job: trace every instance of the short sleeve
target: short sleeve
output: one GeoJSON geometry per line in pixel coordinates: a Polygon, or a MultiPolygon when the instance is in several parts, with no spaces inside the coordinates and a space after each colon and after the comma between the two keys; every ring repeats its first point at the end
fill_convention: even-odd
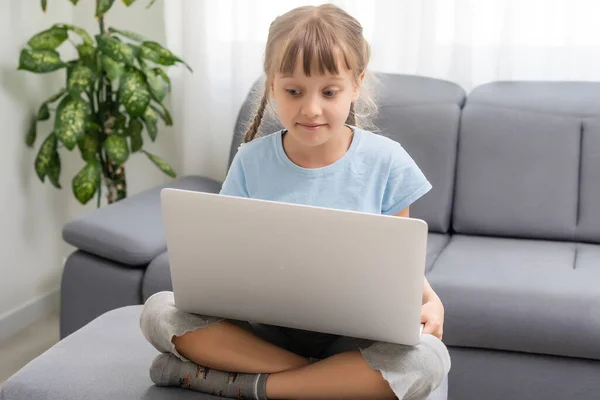
{"type": "Polygon", "coordinates": [[[387,215],[395,215],[409,206],[429,191],[431,190],[432,186],[423,173],[411,157],[401,147],[401,150],[392,161],[392,167],[390,171],[384,194],[382,205],[382,214],[387,215]]]}
{"type": "Polygon", "coordinates": [[[233,160],[219,194],[240,197],[249,197],[246,185],[246,181],[241,158],[240,151],[238,151],[233,160]]]}

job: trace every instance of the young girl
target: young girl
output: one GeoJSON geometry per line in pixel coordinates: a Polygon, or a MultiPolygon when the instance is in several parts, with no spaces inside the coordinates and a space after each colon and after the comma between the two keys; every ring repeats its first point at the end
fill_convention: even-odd
{"type": "MultiPolygon", "coordinates": [[[[275,19],[270,28],[264,61],[265,89],[258,110],[245,136],[245,142],[236,155],[222,189],[222,194],[312,205],[390,215],[408,216],[410,204],[430,190],[431,186],[414,162],[398,143],[356,127],[364,125],[362,110],[368,110],[361,88],[370,54],[359,23],[344,11],[332,5],[297,8],[275,19]],[[255,137],[269,103],[274,104],[279,121],[286,129],[258,139],[255,137]]],[[[157,386],[176,386],[232,398],[257,399],[284,399],[381,398],[424,399],[439,385],[450,369],[449,353],[441,341],[444,309],[439,299],[425,280],[422,313],[424,334],[418,346],[403,346],[265,325],[252,326],[248,323],[185,313],[175,309],[172,292],[159,292],[147,300],[140,321],[143,334],[162,354],[155,359],[150,369],[150,378],[157,386]]]]}

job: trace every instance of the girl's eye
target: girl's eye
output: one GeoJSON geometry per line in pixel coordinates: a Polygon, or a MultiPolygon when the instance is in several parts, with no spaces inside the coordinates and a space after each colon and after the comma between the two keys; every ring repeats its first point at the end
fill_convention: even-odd
{"type": "Polygon", "coordinates": [[[287,89],[287,92],[291,95],[295,97],[299,95],[300,93],[299,91],[292,89],[287,89]]]}
{"type": "Polygon", "coordinates": [[[327,97],[333,97],[337,92],[338,91],[331,90],[327,90],[322,93],[327,97]]]}

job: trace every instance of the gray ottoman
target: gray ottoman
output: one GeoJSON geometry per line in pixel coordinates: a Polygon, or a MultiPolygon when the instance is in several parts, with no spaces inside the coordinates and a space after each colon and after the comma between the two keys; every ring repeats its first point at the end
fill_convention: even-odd
{"type": "MultiPolygon", "coordinates": [[[[153,385],[148,375],[148,368],[154,358],[158,353],[144,338],[138,326],[138,320],[142,306],[129,306],[108,312],[64,339],[19,371],[4,384],[0,393],[0,400],[38,400],[125,399],[183,399],[205,400],[221,398],[177,388],[160,388],[153,385]]],[[[447,400],[447,383],[444,383],[428,400],[447,400]]]]}

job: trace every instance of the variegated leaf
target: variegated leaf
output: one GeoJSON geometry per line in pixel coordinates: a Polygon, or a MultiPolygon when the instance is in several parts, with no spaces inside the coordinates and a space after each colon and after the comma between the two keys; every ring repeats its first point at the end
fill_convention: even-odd
{"type": "Polygon", "coordinates": [[[108,78],[113,82],[118,79],[124,74],[125,70],[124,66],[119,63],[106,55],[102,55],[102,62],[103,70],[106,71],[108,78]]]}
{"type": "Polygon", "coordinates": [[[143,36],[134,32],[127,30],[121,30],[110,27],[109,29],[108,29],[110,33],[115,33],[133,40],[135,41],[142,42],[146,40],[143,36]]]}
{"type": "Polygon", "coordinates": [[[96,0],[96,17],[102,17],[112,6],[115,0],[96,0]]]}
{"type": "Polygon", "coordinates": [[[116,38],[111,36],[98,36],[97,38],[100,51],[110,57],[114,60],[120,63],[125,63],[129,65],[134,65],[134,49],[116,38]]]}
{"type": "Polygon", "coordinates": [[[159,64],[169,66],[173,65],[177,62],[182,62],[191,72],[192,70],[183,60],[176,56],[170,51],[159,44],[155,42],[149,41],[145,41],[140,47],[140,56],[153,62],[159,64]]]}
{"type": "Polygon", "coordinates": [[[143,117],[146,127],[146,129],[152,141],[155,141],[157,134],[158,130],[157,125],[158,117],[154,110],[150,107],[148,107],[145,112],[143,117]]]}
{"type": "Polygon", "coordinates": [[[72,179],[72,189],[75,196],[81,204],[86,204],[89,200],[93,198],[101,183],[101,168],[98,161],[94,160],[87,163],[85,167],[72,179]]]}
{"type": "Polygon", "coordinates": [[[89,89],[95,81],[96,77],[93,71],[89,67],[82,65],[78,65],[73,68],[70,74],[67,85],[69,91],[77,95],[89,89]]]}
{"type": "Polygon", "coordinates": [[[56,112],[54,131],[58,140],[62,142],[68,150],[72,150],[85,133],[87,119],[90,113],[90,107],[88,103],[79,97],[67,96],[60,103],[56,112]]]}
{"type": "Polygon", "coordinates": [[[119,165],[125,163],[129,157],[129,150],[127,141],[125,137],[120,135],[112,134],[103,142],[103,147],[109,159],[119,165]]]}
{"type": "Polygon", "coordinates": [[[168,87],[168,91],[171,91],[171,81],[165,71],[160,68],[156,68],[155,67],[154,72],[159,76],[167,83],[168,87]]]}
{"type": "Polygon", "coordinates": [[[93,130],[88,129],[82,138],[78,143],[78,145],[82,158],[86,161],[92,161],[97,160],[97,155],[99,148],[99,144],[98,133],[93,130]]]}
{"type": "Polygon", "coordinates": [[[54,50],[42,50],[22,49],[20,57],[18,70],[25,70],[36,73],[46,73],[55,71],[66,66],[60,59],[59,53],[54,50]]]}
{"type": "Polygon", "coordinates": [[[61,189],[60,181],[61,165],[61,160],[59,155],[57,151],[53,151],[55,152],[52,154],[50,163],[48,166],[47,175],[51,182],[56,188],[61,189]]]}
{"type": "Polygon", "coordinates": [[[35,142],[37,135],[37,124],[38,120],[37,117],[33,116],[30,122],[30,126],[27,133],[25,141],[28,147],[32,147],[35,142]]]}
{"type": "Polygon", "coordinates": [[[137,70],[131,70],[123,76],[119,90],[122,103],[131,117],[138,117],[144,115],[148,108],[149,102],[150,104],[151,95],[142,73],[137,70]]]}
{"type": "Polygon", "coordinates": [[[148,86],[150,90],[156,101],[161,102],[163,101],[166,95],[167,90],[166,86],[161,78],[155,73],[153,69],[147,68],[143,63],[143,71],[145,75],[148,86]]]}
{"type": "Polygon", "coordinates": [[[152,109],[156,112],[165,123],[167,126],[171,126],[173,123],[171,115],[167,108],[161,103],[159,103],[161,109],[159,109],[153,104],[151,105],[152,109]]]}
{"type": "Polygon", "coordinates": [[[68,39],[68,35],[66,29],[62,27],[52,27],[48,29],[37,34],[30,39],[27,44],[34,50],[53,50],[60,46],[64,41],[68,39]]]}
{"type": "Polygon", "coordinates": [[[141,134],[143,129],[142,123],[138,119],[134,118],[130,120],[128,128],[128,135],[130,138],[131,152],[136,152],[142,149],[143,143],[143,139],[141,134]]]}
{"type": "Polygon", "coordinates": [[[161,158],[146,151],[144,151],[144,152],[150,160],[151,161],[164,173],[169,176],[173,178],[176,178],[176,173],[172,167],[164,160],[161,158]]]}
{"type": "Polygon", "coordinates": [[[88,67],[93,71],[97,71],[97,49],[93,46],[85,43],[78,46],[77,47],[78,52],[81,62],[88,67]]]}
{"type": "Polygon", "coordinates": [[[94,45],[94,42],[91,36],[82,28],[72,25],[54,25],[57,26],[64,26],[65,28],[70,30],[74,32],[81,37],[85,44],[92,46],[94,45]]]}
{"type": "Polygon", "coordinates": [[[48,174],[49,166],[53,160],[54,154],[57,150],[57,139],[55,135],[51,132],[44,141],[39,150],[35,160],[35,170],[40,180],[44,183],[45,176],[48,174]]]}

